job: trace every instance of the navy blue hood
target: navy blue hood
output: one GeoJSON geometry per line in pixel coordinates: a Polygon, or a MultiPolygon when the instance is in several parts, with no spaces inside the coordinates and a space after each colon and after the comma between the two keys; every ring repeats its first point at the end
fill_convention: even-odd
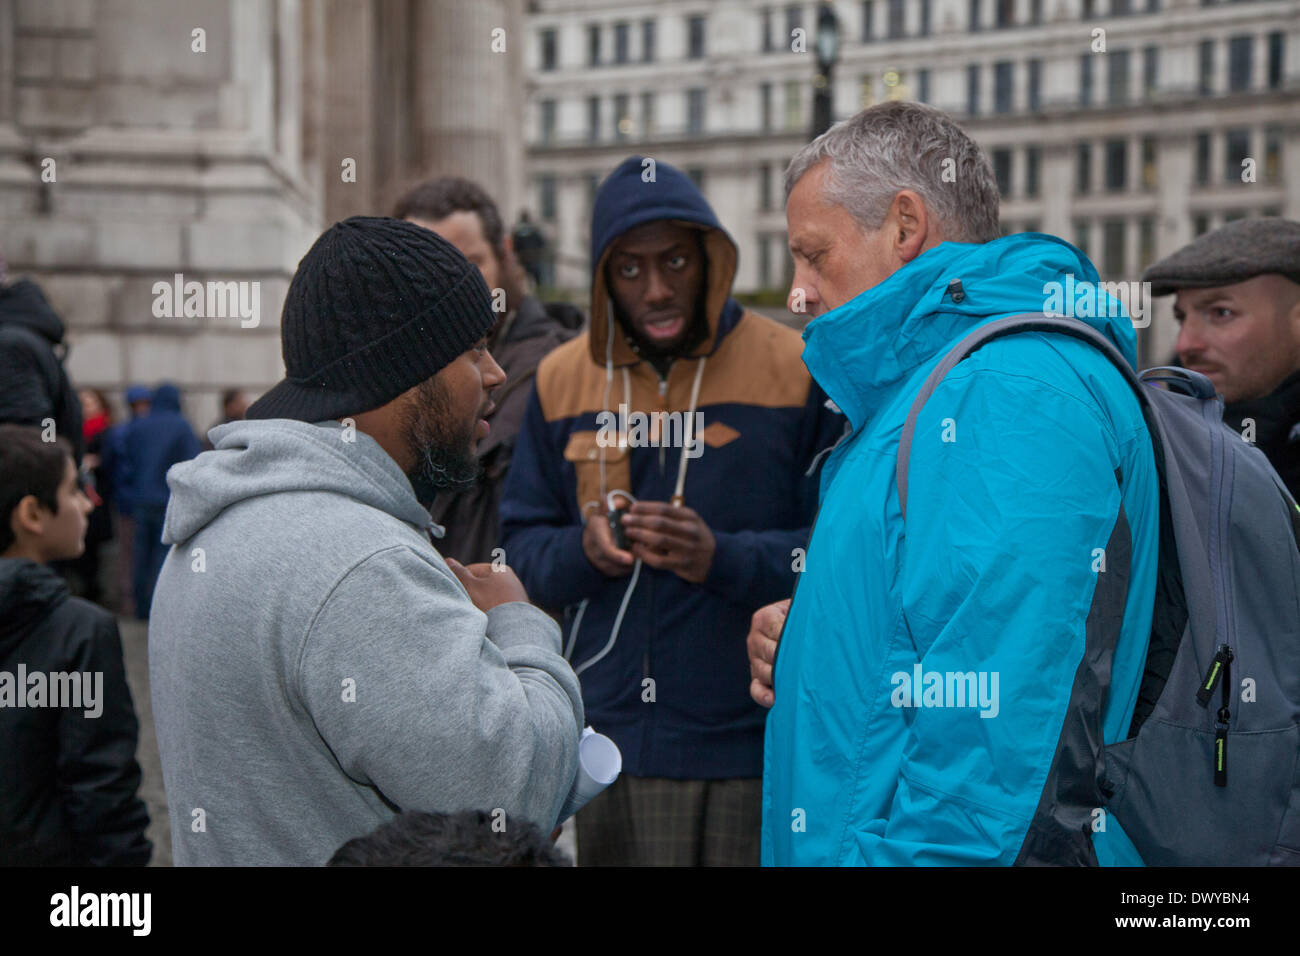
{"type": "Polygon", "coordinates": [[[169,412],[179,414],[181,409],[179,389],[174,384],[164,383],[157,388],[152,397],[151,413],[169,412]]]}
{"type": "Polygon", "coordinates": [[[612,353],[614,365],[635,364],[640,359],[628,344],[620,326],[613,321],[605,279],[605,262],[610,245],[621,235],[648,222],[667,220],[702,231],[708,265],[705,308],[710,334],[690,354],[694,356],[711,354],[719,338],[740,318],[741,308],[729,297],[738,259],[737,247],[694,182],[679,169],[661,161],[633,155],[622,162],[605,180],[594,198],[592,218],[592,294],[590,349],[594,361],[604,365],[609,334],[614,336],[612,353]]]}

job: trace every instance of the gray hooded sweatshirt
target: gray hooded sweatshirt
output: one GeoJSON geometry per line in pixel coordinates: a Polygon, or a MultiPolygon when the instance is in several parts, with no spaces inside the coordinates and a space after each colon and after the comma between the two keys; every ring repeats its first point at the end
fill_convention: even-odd
{"type": "Polygon", "coordinates": [[[371,437],[336,424],[266,420],[231,422],[209,432],[216,449],[172,468],[163,541],[173,545],[160,574],[149,627],[149,658],[153,706],[177,865],[324,864],[343,842],[373,830],[399,811],[504,810],[506,820],[527,819],[550,831],[575,776],[583,713],[579,684],[560,652],[560,629],[545,613],[525,603],[508,603],[481,613],[430,541],[430,530],[440,535],[399,467],[371,437]]]}

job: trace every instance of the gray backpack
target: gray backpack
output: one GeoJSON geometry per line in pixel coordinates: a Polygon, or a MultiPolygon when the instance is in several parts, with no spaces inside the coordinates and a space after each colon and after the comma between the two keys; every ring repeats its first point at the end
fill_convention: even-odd
{"type": "MultiPolygon", "coordinates": [[[[1160,539],[1155,607],[1147,661],[1128,739],[1095,752],[1100,735],[1099,701],[1062,747],[1074,752],[1082,778],[1095,757],[1096,778],[1067,785],[1071,806],[1040,807],[1017,862],[1096,862],[1090,847],[1059,834],[1091,830],[1092,806],[1103,807],[1120,823],[1147,865],[1300,865],[1300,510],[1263,453],[1222,422],[1222,403],[1209,379],[1188,370],[1158,367],[1136,375],[1116,348],[1096,330],[1078,320],[1023,314],[998,320],[974,330],[951,350],[926,380],[908,415],[899,448],[897,480],[901,508],[906,516],[908,461],[917,415],[942,379],[958,362],[993,339],[1022,332],[1055,332],[1090,342],[1121,371],[1138,397],[1153,441],[1161,493],[1160,539]]],[[[1118,629],[1104,649],[1106,685],[1118,629]]],[[[1114,620],[1121,617],[1126,584],[1114,620]]]]}

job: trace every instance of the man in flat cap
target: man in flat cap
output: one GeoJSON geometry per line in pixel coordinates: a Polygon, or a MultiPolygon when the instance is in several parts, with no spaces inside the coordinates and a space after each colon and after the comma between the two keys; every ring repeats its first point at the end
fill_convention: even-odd
{"type": "Polygon", "coordinates": [[[148,636],[152,700],[177,865],[324,864],[339,846],[404,812],[484,811],[507,826],[526,820],[549,832],[575,775],[583,711],[578,681],[561,653],[559,627],[532,605],[513,571],[444,560],[430,538],[442,535],[425,508],[437,490],[472,481],[478,467],[476,444],[487,436],[492,392],[505,378],[485,344],[495,318],[483,276],[447,241],[418,225],[393,219],[353,217],[326,230],[299,264],[283,306],[280,337],[288,375],[247,410],[247,418],[211,429],[215,449],[171,468],[163,541],[173,545],[159,577],[148,636]]]}
{"type": "Polygon", "coordinates": [[[1203,236],[1145,271],[1143,279],[1152,283],[1153,296],[1175,294],[1174,315],[1181,327],[1176,346],[1180,364],[1208,376],[1226,402],[1225,421],[1264,452],[1292,493],[1300,498],[1300,223],[1277,218],[1239,219],[1203,236]]]}

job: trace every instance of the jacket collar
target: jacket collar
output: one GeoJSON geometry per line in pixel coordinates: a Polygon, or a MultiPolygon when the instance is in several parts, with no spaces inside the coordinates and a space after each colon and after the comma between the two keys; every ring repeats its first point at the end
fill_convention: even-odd
{"type": "MultiPolygon", "coordinates": [[[[1098,283],[1096,270],[1083,254],[1062,239],[1028,232],[980,244],[946,242],[932,248],[876,286],[814,320],[804,329],[804,362],[827,396],[845,413],[855,431],[863,426],[919,368],[933,362],[969,330],[1001,316],[1044,311],[1050,282],[1063,283],[1071,274],[1076,282],[1098,283]]],[[[1136,336],[1123,306],[1101,293],[1114,316],[1080,317],[1107,335],[1133,365],[1136,361],[1136,336]]]]}

